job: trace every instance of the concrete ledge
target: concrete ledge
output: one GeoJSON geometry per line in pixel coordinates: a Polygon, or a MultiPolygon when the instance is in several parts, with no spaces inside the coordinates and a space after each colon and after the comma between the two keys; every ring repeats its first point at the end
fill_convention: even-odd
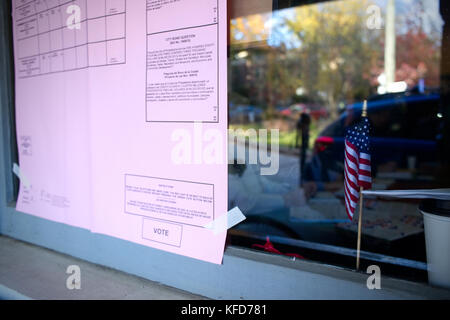
{"type": "Polygon", "coordinates": [[[9,288],[2,285],[0,285],[0,300],[30,300],[32,299],[19,293],[9,288]]]}
{"type": "MultiPolygon", "coordinates": [[[[54,250],[93,263],[112,268],[188,292],[215,299],[256,299],[260,300],[271,299],[450,299],[450,291],[431,287],[424,284],[382,277],[381,290],[368,290],[366,284],[368,275],[308,261],[292,260],[287,258],[239,248],[227,248],[222,265],[216,265],[158,250],[119,239],[92,233],[86,230],[46,220],[18,212],[10,207],[3,211],[0,217],[1,233],[8,236],[54,250]]],[[[65,269],[70,262],[60,266],[64,282],[58,280],[59,290],[66,294],[65,282],[66,276],[65,269]]],[[[32,298],[36,296],[21,290],[7,283],[3,284],[32,298]]],[[[33,264],[38,262],[43,257],[34,255],[33,264]]]]}
{"type": "Polygon", "coordinates": [[[203,299],[205,298],[157,283],[118,271],[96,265],[46,249],[5,237],[0,237],[0,299],[16,300],[39,299],[138,299],[155,300],[162,299],[179,300],[203,299]],[[69,265],[76,265],[80,267],[81,283],[81,290],[69,290],[66,285],[66,281],[69,276],[66,272],[69,265]]]}

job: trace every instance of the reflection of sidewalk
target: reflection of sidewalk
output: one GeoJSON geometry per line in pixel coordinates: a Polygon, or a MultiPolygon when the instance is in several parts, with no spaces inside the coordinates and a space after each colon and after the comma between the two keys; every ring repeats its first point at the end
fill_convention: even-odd
{"type": "Polygon", "coordinates": [[[278,175],[272,177],[274,181],[288,183],[290,187],[294,188],[299,185],[300,175],[300,161],[298,156],[292,155],[280,154],[279,161],[279,171],[278,175]]]}
{"type": "MultiPolygon", "coordinates": [[[[278,156],[279,166],[278,174],[265,176],[269,179],[276,182],[288,184],[292,188],[297,187],[299,184],[300,175],[299,166],[299,155],[294,153],[282,153],[281,150],[278,156]]],[[[237,155],[241,154],[245,154],[246,164],[249,164],[249,158],[249,154],[253,153],[258,155],[258,163],[259,161],[259,154],[257,149],[251,148],[247,143],[246,145],[237,143],[235,146],[236,150],[235,151],[237,155]]],[[[262,167],[260,163],[256,164],[250,163],[250,164],[255,165],[259,168],[262,167]]]]}
{"type": "Polygon", "coordinates": [[[290,208],[290,220],[294,222],[323,223],[335,223],[348,221],[348,217],[346,213],[344,205],[330,192],[318,192],[315,197],[308,201],[307,205],[299,207],[294,207],[290,208]]]}

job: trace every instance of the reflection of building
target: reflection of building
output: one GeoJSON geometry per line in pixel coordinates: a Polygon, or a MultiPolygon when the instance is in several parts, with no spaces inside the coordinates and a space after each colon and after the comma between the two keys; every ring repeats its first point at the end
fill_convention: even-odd
{"type": "MultiPolygon", "coordinates": [[[[275,107],[279,105],[285,105],[290,103],[292,95],[291,92],[287,92],[283,89],[286,84],[276,86],[277,82],[284,79],[276,79],[282,76],[275,68],[286,68],[286,50],[282,47],[274,47],[270,46],[265,42],[254,42],[244,45],[235,45],[231,50],[234,55],[231,65],[231,84],[233,92],[231,99],[242,99],[247,100],[247,103],[261,107],[275,107]],[[239,53],[244,51],[248,53],[244,58],[239,58],[239,53]]],[[[292,87],[292,92],[296,90],[292,87]]]]}

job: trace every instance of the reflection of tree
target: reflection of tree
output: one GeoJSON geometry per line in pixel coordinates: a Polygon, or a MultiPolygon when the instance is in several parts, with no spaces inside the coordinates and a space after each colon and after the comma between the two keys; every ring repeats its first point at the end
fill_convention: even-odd
{"type": "Polygon", "coordinates": [[[365,97],[370,93],[369,75],[372,63],[380,58],[380,51],[378,47],[380,32],[366,29],[366,9],[370,3],[365,1],[342,1],[295,8],[295,15],[291,18],[286,18],[285,22],[300,44],[294,49],[298,55],[298,62],[302,65],[300,78],[305,89],[312,95],[321,93],[328,103],[331,113],[336,115],[338,102],[344,100],[348,102],[365,97]]]}
{"type": "Polygon", "coordinates": [[[407,33],[397,36],[397,45],[398,49],[397,56],[397,62],[399,65],[396,72],[397,79],[407,82],[410,86],[417,84],[418,78],[424,78],[427,85],[437,87],[439,84],[439,77],[440,47],[440,43],[429,36],[420,28],[410,28],[407,33]]]}
{"type": "Polygon", "coordinates": [[[249,103],[265,107],[268,118],[272,116],[277,105],[289,103],[292,96],[299,84],[298,77],[291,72],[290,61],[287,56],[288,51],[284,44],[273,46],[268,44],[271,29],[269,23],[273,14],[258,14],[236,19],[231,22],[230,34],[232,41],[231,51],[232,65],[232,79],[233,91],[239,95],[248,97],[249,103]],[[246,52],[247,54],[244,59],[238,57],[239,52],[246,52]]]}
{"type": "Polygon", "coordinates": [[[238,18],[231,21],[230,35],[233,40],[233,44],[243,43],[247,43],[251,42],[260,41],[267,39],[269,30],[266,26],[267,21],[269,21],[271,14],[256,14],[252,15],[238,18]]]}
{"type": "Polygon", "coordinates": [[[284,46],[275,47],[264,45],[245,49],[248,53],[247,59],[236,59],[236,55],[244,50],[241,46],[233,47],[231,53],[234,58],[232,62],[232,81],[233,91],[242,96],[248,97],[250,104],[261,106],[266,109],[266,116],[271,117],[276,106],[289,103],[295,90],[299,85],[299,80],[292,71],[292,60],[288,60],[287,51],[284,46]]]}
{"type": "MultiPolygon", "coordinates": [[[[337,107],[340,102],[350,103],[356,100],[361,100],[376,92],[378,84],[377,79],[384,69],[384,30],[369,30],[366,25],[368,17],[366,10],[373,2],[369,0],[346,0],[300,6],[267,14],[254,15],[232,21],[230,30],[231,42],[232,87],[234,92],[249,99],[249,103],[265,107],[268,115],[273,113],[274,107],[293,103],[297,87],[301,87],[305,95],[304,99],[316,102],[325,102],[333,116],[337,115],[337,107]],[[244,51],[246,55],[239,58],[237,54],[244,51]]],[[[439,59],[440,33],[438,23],[431,25],[429,15],[432,11],[422,12],[415,10],[415,16],[403,7],[403,13],[397,16],[397,59],[396,81],[407,81],[409,86],[414,86],[420,77],[424,77],[428,86],[439,85],[439,59]]],[[[422,0],[413,0],[420,4],[422,0]]]]}
{"type": "Polygon", "coordinates": [[[265,81],[267,89],[267,95],[266,93],[267,100],[268,114],[270,118],[273,114],[274,109],[280,102],[285,101],[292,97],[293,93],[299,84],[297,78],[293,75],[289,66],[289,62],[286,58],[285,50],[279,51],[269,50],[267,64],[268,65],[265,81]]]}

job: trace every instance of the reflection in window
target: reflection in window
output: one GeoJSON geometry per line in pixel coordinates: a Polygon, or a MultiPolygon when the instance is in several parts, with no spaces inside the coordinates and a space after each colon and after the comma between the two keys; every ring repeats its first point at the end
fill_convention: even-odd
{"type": "MultiPolygon", "coordinates": [[[[354,249],[356,245],[357,221],[349,221],[344,206],[343,161],[345,128],[361,119],[362,100],[368,99],[368,116],[373,128],[372,141],[373,189],[406,189],[442,187],[443,183],[439,174],[439,146],[443,133],[440,87],[441,42],[443,21],[440,14],[438,0],[344,0],[340,1],[317,1],[313,4],[301,5],[261,13],[257,10],[232,18],[230,25],[230,56],[229,121],[231,129],[278,129],[280,150],[278,174],[269,176],[261,176],[257,164],[242,164],[235,162],[229,169],[229,206],[239,206],[249,219],[236,227],[233,234],[245,235],[244,245],[260,244],[268,236],[274,239],[296,239],[354,249]]],[[[365,201],[363,224],[363,250],[425,262],[422,218],[414,201],[389,201],[373,198],[365,201]]],[[[296,250],[303,256],[314,259],[313,254],[308,255],[300,245],[296,250]]],[[[279,246],[288,245],[295,249],[294,245],[281,241],[279,246]]],[[[332,260],[336,264],[345,263],[339,260],[332,260]]]]}

